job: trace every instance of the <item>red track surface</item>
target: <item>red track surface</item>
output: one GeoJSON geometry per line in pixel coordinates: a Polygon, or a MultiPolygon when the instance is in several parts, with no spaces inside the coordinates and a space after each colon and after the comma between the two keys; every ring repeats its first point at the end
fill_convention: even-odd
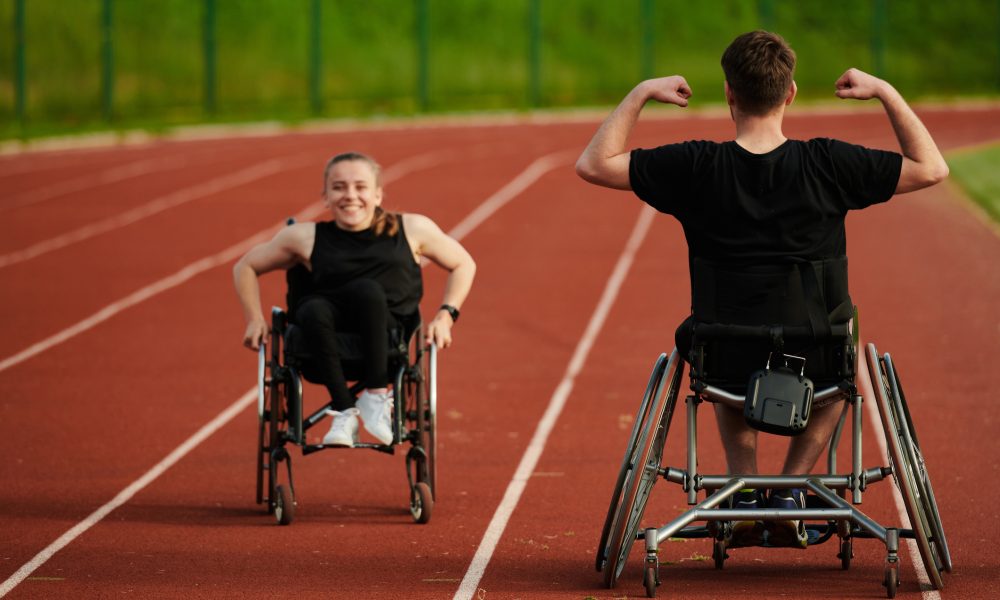
{"type": "MultiPolygon", "coordinates": [[[[11,598],[88,597],[244,597],[449,598],[455,593],[592,313],[642,207],[632,196],[594,188],[575,178],[569,161],[537,180],[464,239],[480,266],[476,285],[440,367],[438,502],[430,525],[412,524],[402,458],[366,452],[327,452],[305,459],[293,452],[299,507],[294,525],[279,528],[252,500],[256,412],[248,407],[147,487],[38,567],[9,594],[11,598]]],[[[542,154],[583,148],[597,123],[424,128],[171,143],[0,158],[1,256],[271,159],[289,159],[268,176],[198,196],[130,224],[0,269],[0,308],[6,317],[0,361],[204,257],[213,256],[316,201],[324,159],[347,148],[370,152],[386,166],[411,165],[387,187],[387,204],[399,210],[425,213],[448,230],[542,154]],[[96,176],[130,163],[151,171],[102,183],[96,176]],[[429,153],[426,163],[402,162],[429,153]]],[[[229,263],[214,267],[0,373],[0,582],[125,488],[251,388],[255,375],[255,358],[238,345],[243,325],[230,280],[229,263]]],[[[942,596],[980,599],[1000,594],[995,437],[1000,276],[1000,237],[972,213],[953,187],[944,185],[851,216],[848,221],[853,297],[861,308],[862,337],[894,355],[903,377],[956,565],[942,596]]],[[[679,226],[661,215],[652,226],[478,587],[484,598],[606,598],[642,595],[639,551],[634,553],[617,590],[605,590],[592,566],[597,539],[633,416],[655,356],[672,347],[672,331],[689,306],[686,255],[679,226]]],[[[707,540],[663,545],[662,597],[735,598],[752,594],[879,598],[883,553],[880,542],[859,540],[851,572],[841,572],[833,543],[808,550],[736,550],[722,573],[700,558],[712,552],[707,540]]],[[[796,137],[829,136],[894,149],[889,123],[878,113],[791,116],[786,133],[796,137]]],[[[1000,110],[923,112],[931,132],[945,149],[1000,138],[1000,110]]],[[[691,137],[723,140],[732,131],[728,118],[695,117],[642,122],[632,141],[644,146],[691,137]]],[[[687,505],[678,487],[661,483],[656,486],[644,522],[659,526],[687,505]]],[[[866,493],[863,511],[888,525],[900,523],[885,482],[866,493]]],[[[723,470],[712,418],[702,410],[700,445],[703,472],[723,470]]],[[[920,591],[905,546],[900,595],[917,596],[920,591]]],[[[427,309],[440,298],[442,276],[432,268],[426,273],[427,309]]],[[[784,445],[768,440],[761,465],[776,469],[784,445]]],[[[282,304],[282,277],[265,282],[265,303],[282,304]]],[[[679,464],[682,435],[675,426],[667,446],[671,464],[679,464]]],[[[880,462],[869,421],[865,466],[880,462]]],[[[315,388],[306,401],[323,400],[315,388]]]]}

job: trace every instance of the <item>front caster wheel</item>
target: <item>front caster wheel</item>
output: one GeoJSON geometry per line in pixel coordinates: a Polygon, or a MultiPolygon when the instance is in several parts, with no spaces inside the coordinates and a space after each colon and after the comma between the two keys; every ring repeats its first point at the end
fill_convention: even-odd
{"type": "Polygon", "coordinates": [[[657,567],[654,565],[646,565],[644,572],[644,584],[646,592],[646,597],[651,598],[656,597],[656,589],[658,584],[657,577],[657,567]]]}
{"type": "Polygon", "coordinates": [[[426,482],[417,482],[411,490],[410,512],[416,523],[425,524],[430,520],[433,508],[434,501],[430,487],[426,482]]]}
{"type": "Polygon", "coordinates": [[[713,545],[713,556],[715,568],[720,570],[724,568],[724,564],[727,557],[725,540],[721,539],[715,539],[713,545]]]}
{"type": "Polygon", "coordinates": [[[841,561],[842,570],[849,570],[852,558],[853,558],[853,545],[851,539],[842,539],[840,542],[840,551],[838,555],[841,561]]]}
{"type": "Polygon", "coordinates": [[[283,526],[288,525],[293,521],[295,509],[294,497],[291,491],[283,485],[277,485],[276,490],[274,512],[275,517],[278,524],[283,526]]]}
{"type": "Polygon", "coordinates": [[[898,570],[892,567],[888,566],[885,568],[883,585],[886,587],[887,598],[895,598],[898,585],[898,570]]]}

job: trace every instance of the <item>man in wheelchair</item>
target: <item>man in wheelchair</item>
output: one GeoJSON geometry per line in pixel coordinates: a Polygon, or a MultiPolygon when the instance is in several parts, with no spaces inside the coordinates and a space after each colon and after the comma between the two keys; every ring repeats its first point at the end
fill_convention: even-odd
{"type": "MultiPolygon", "coordinates": [[[[831,326],[850,324],[854,312],[847,289],[845,218],[847,212],[890,200],[892,196],[934,185],[946,177],[949,169],[929,133],[898,92],[888,82],[851,68],[836,81],[836,96],[846,99],[877,99],[882,103],[899,143],[901,153],[870,149],[833,139],[789,140],[781,128],[786,108],[796,98],[795,53],[779,35],[756,30],[737,37],[722,55],[726,98],[736,130],[735,139],[727,142],[691,141],[628,151],[626,143],[644,105],[649,100],[686,107],[692,92],[684,78],[677,75],[644,81],[637,85],[602,124],[577,162],[577,174],[589,183],[632,192],[655,209],[679,219],[687,239],[692,285],[692,315],[677,331],[678,350],[701,376],[724,369],[713,385],[745,394],[750,373],[787,360],[781,353],[806,352],[805,375],[820,379],[853,376],[853,344],[829,343],[831,326]],[[799,349],[787,346],[772,356],[773,344],[721,339],[698,343],[698,325],[711,324],[804,327],[812,334],[799,349]],[[831,363],[845,368],[829,372],[831,363]]],[[[808,474],[827,446],[842,411],[816,405],[803,432],[792,439],[781,474],[808,474]]],[[[715,411],[730,474],[757,474],[757,432],[734,407],[716,402],[715,411]]],[[[767,499],[758,490],[744,490],[733,495],[734,508],[803,508],[805,497],[802,489],[774,490],[767,499]]],[[[806,533],[800,521],[769,522],[771,540],[778,545],[806,546],[806,533]]],[[[765,524],[748,521],[732,532],[747,546],[759,542],[765,524]]]]}
{"type": "Polygon", "coordinates": [[[326,386],[331,398],[331,428],[322,440],[324,445],[351,447],[359,441],[359,416],[368,432],[382,444],[393,443],[392,420],[393,395],[389,388],[387,330],[405,330],[407,337],[420,322],[419,305],[423,291],[420,261],[425,257],[448,272],[442,305],[425,329],[425,341],[444,349],[452,343],[452,327],[472,286],[476,267],[469,253],[425,215],[388,213],[381,206],[383,198],[379,164],[364,154],[350,152],[331,157],[324,170],[322,200],[332,217],[331,221],[294,223],[280,230],[272,240],[254,247],[234,265],[235,286],[247,322],[242,344],[256,352],[270,331],[262,310],[258,277],[278,269],[288,270],[288,317],[301,329],[308,354],[310,379],[326,386]],[[360,338],[360,374],[363,390],[356,399],[350,392],[333,334],[348,331],[360,338]]]}

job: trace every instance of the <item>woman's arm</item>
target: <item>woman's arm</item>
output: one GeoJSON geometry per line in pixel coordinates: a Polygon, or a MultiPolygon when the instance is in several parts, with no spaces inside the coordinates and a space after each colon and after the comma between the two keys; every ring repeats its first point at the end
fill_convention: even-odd
{"type": "MultiPolygon", "coordinates": [[[[445,233],[428,217],[415,214],[404,214],[404,225],[409,241],[417,254],[428,259],[449,272],[445,285],[442,304],[460,309],[471,289],[476,270],[476,265],[472,257],[459,242],[445,233]]],[[[440,348],[445,348],[451,345],[452,340],[451,329],[454,323],[449,312],[442,308],[437,311],[427,328],[424,342],[433,342],[440,348]]]]}
{"type": "Polygon", "coordinates": [[[242,344],[255,352],[268,332],[268,328],[261,305],[259,282],[259,276],[271,271],[290,268],[303,261],[310,254],[316,226],[312,223],[301,223],[284,228],[278,232],[272,240],[254,247],[235,263],[233,268],[234,284],[247,323],[242,344]]]}

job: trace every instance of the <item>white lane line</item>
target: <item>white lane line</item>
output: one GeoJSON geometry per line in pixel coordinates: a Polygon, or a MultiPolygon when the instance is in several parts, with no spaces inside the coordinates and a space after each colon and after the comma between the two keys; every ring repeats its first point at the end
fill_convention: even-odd
{"type": "Polygon", "coordinates": [[[459,240],[481,224],[485,220],[513,198],[520,194],[539,178],[553,169],[566,165],[578,156],[578,150],[567,150],[544,155],[531,163],[525,170],[485,201],[475,210],[453,228],[448,234],[459,240]]]}
{"type": "Polygon", "coordinates": [[[66,532],[21,567],[0,585],[0,597],[4,596],[56,553],[97,523],[114,510],[124,504],[140,491],[147,486],[201,443],[252,403],[257,398],[257,386],[254,387],[200,429],[143,475],[121,491],[110,501],[99,508],[66,532]]]}
{"type": "Polygon", "coordinates": [[[22,249],[0,256],[0,268],[10,266],[134,223],[180,205],[233,188],[238,187],[280,172],[304,166],[310,163],[315,158],[304,153],[293,157],[269,159],[236,172],[167,194],[138,207],[37,243],[22,249]]]}
{"type": "Polygon", "coordinates": [[[575,350],[562,380],[557,387],[486,531],[459,588],[454,596],[454,600],[470,600],[476,596],[479,584],[495,549],[543,451],[549,436],[572,390],[576,377],[582,368],[597,336],[602,327],[634,260],[635,255],[650,227],[655,211],[644,205],[626,245],[608,281],[598,304],[575,350]]]}
{"type": "MultiPolygon", "coordinates": [[[[864,368],[859,369],[861,382],[861,387],[869,419],[873,425],[880,456],[889,457],[887,443],[878,410],[876,406],[877,398],[873,389],[867,366],[867,351],[859,336],[858,350],[863,352],[864,368]]],[[[904,540],[908,544],[909,555],[922,591],[922,597],[927,600],[940,600],[940,593],[934,589],[925,568],[916,540],[908,538],[904,540]]],[[[904,502],[894,480],[890,478],[888,482],[891,489],[897,513],[903,525],[912,528],[904,502]]]]}
{"type": "MultiPolygon", "coordinates": [[[[0,597],[5,595],[61,549],[149,484],[192,449],[217,430],[234,418],[236,414],[251,404],[257,396],[256,386],[159,463],[110,501],[47,547],[0,585],[0,597]]],[[[442,152],[431,152],[404,160],[385,170],[383,184],[399,178],[413,171],[440,164],[450,154],[442,152]]],[[[233,252],[235,248],[249,247],[252,240],[265,239],[283,224],[263,231],[215,256],[204,259],[196,264],[233,252]]],[[[321,205],[315,204],[300,212],[295,218],[311,219],[325,210],[321,205]]],[[[501,192],[496,193],[482,203],[485,204],[501,192]]],[[[182,272],[194,266],[189,264],[182,272]]],[[[156,294],[147,294],[143,300],[156,294]]],[[[111,317],[112,313],[105,316],[103,320],[111,317]]],[[[1,371],[11,365],[0,367],[1,371]]]]}
{"type": "Polygon", "coordinates": [[[66,180],[62,180],[40,188],[36,188],[8,198],[0,206],[0,212],[37,203],[91,188],[106,185],[155,172],[169,170],[184,166],[188,160],[185,156],[173,156],[165,158],[145,159],[122,165],[117,166],[98,172],[92,172],[82,176],[66,180]]]}

